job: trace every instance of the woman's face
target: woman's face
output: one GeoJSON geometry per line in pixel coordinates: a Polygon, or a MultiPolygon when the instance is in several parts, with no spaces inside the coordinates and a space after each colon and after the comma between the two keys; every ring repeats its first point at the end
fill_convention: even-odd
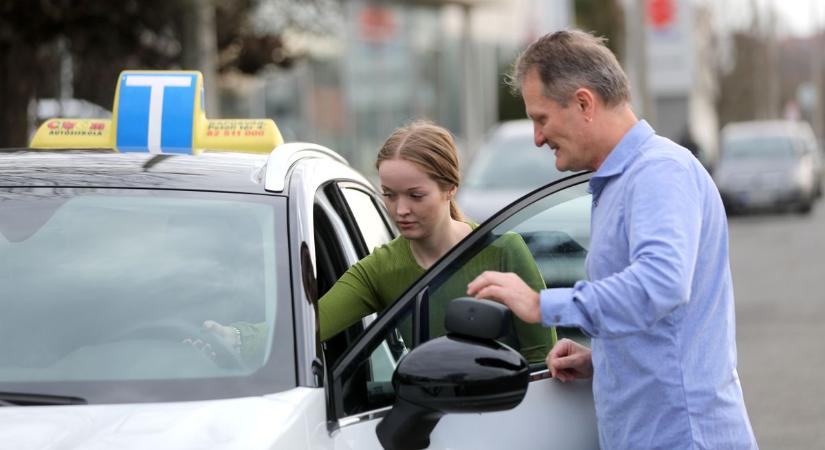
{"type": "Polygon", "coordinates": [[[455,188],[448,191],[442,191],[437,183],[425,173],[414,163],[401,159],[394,159],[381,162],[378,172],[385,204],[392,218],[395,222],[403,236],[411,240],[425,239],[431,236],[434,230],[447,230],[446,224],[450,219],[450,198],[454,194],[455,188]]]}

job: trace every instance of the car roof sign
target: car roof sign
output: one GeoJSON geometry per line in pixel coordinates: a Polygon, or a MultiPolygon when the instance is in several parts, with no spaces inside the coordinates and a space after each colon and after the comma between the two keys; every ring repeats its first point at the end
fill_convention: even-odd
{"type": "Polygon", "coordinates": [[[119,78],[114,99],[112,119],[77,120],[69,119],[50,119],[40,126],[29,145],[33,148],[107,148],[125,152],[171,153],[235,152],[268,153],[283,142],[280,132],[272,119],[230,119],[208,120],[203,110],[203,77],[199,71],[123,71],[119,78]]]}
{"type": "Polygon", "coordinates": [[[194,111],[200,111],[200,97],[195,95],[202,83],[200,73],[167,73],[123,72],[120,77],[115,98],[115,107],[112,118],[116,128],[116,146],[121,152],[180,153],[190,153],[193,146],[194,111]]]}

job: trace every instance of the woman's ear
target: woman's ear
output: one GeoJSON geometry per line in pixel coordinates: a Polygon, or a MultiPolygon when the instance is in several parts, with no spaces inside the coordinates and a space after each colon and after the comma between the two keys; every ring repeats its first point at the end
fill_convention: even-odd
{"type": "Polygon", "coordinates": [[[446,191],[447,198],[448,200],[452,200],[454,199],[457,192],[458,187],[454,185],[451,188],[446,191]]]}

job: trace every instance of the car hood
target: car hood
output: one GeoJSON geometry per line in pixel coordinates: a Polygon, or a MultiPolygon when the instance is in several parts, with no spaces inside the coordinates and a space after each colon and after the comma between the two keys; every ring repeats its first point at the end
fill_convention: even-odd
{"type": "Polygon", "coordinates": [[[12,443],[15,449],[54,449],[73,448],[96,449],[131,448],[173,448],[178,449],[207,448],[234,449],[285,448],[308,445],[307,437],[306,410],[316,403],[323,407],[323,394],[319,389],[297,388],[286,392],[265,396],[221,400],[167,403],[55,406],[0,407],[0,442],[12,443]]]}
{"type": "Polygon", "coordinates": [[[715,175],[720,176],[743,175],[743,176],[756,175],[767,173],[786,173],[792,171],[801,164],[799,160],[785,161],[759,160],[749,161],[722,162],[718,167],[715,175]]]}
{"type": "Polygon", "coordinates": [[[514,201],[531,191],[533,189],[507,190],[486,190],[466,188],[462,188],[457,199],[458,204],[462,212],[470,219],[479,223],[483,222],[500,210],[514,201]]]}

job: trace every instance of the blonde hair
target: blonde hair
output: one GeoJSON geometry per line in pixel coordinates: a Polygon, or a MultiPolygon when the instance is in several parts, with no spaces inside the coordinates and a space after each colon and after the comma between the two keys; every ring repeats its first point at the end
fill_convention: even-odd
{"type": "MultiPolygon", "coordinates": [[[[384,160],[402,159],[413,163],[438,184],[443,192],[460,185],[460,174],[457,150],[451,133],[446,129],[428,121],[419,120],[397,129],[388,137],[379,151],[375,163],[376,170],[384,160]]],[[[450,215],[452,219],[463,221],[464,218],[454,198],[450,198],[450,215]]]]}

